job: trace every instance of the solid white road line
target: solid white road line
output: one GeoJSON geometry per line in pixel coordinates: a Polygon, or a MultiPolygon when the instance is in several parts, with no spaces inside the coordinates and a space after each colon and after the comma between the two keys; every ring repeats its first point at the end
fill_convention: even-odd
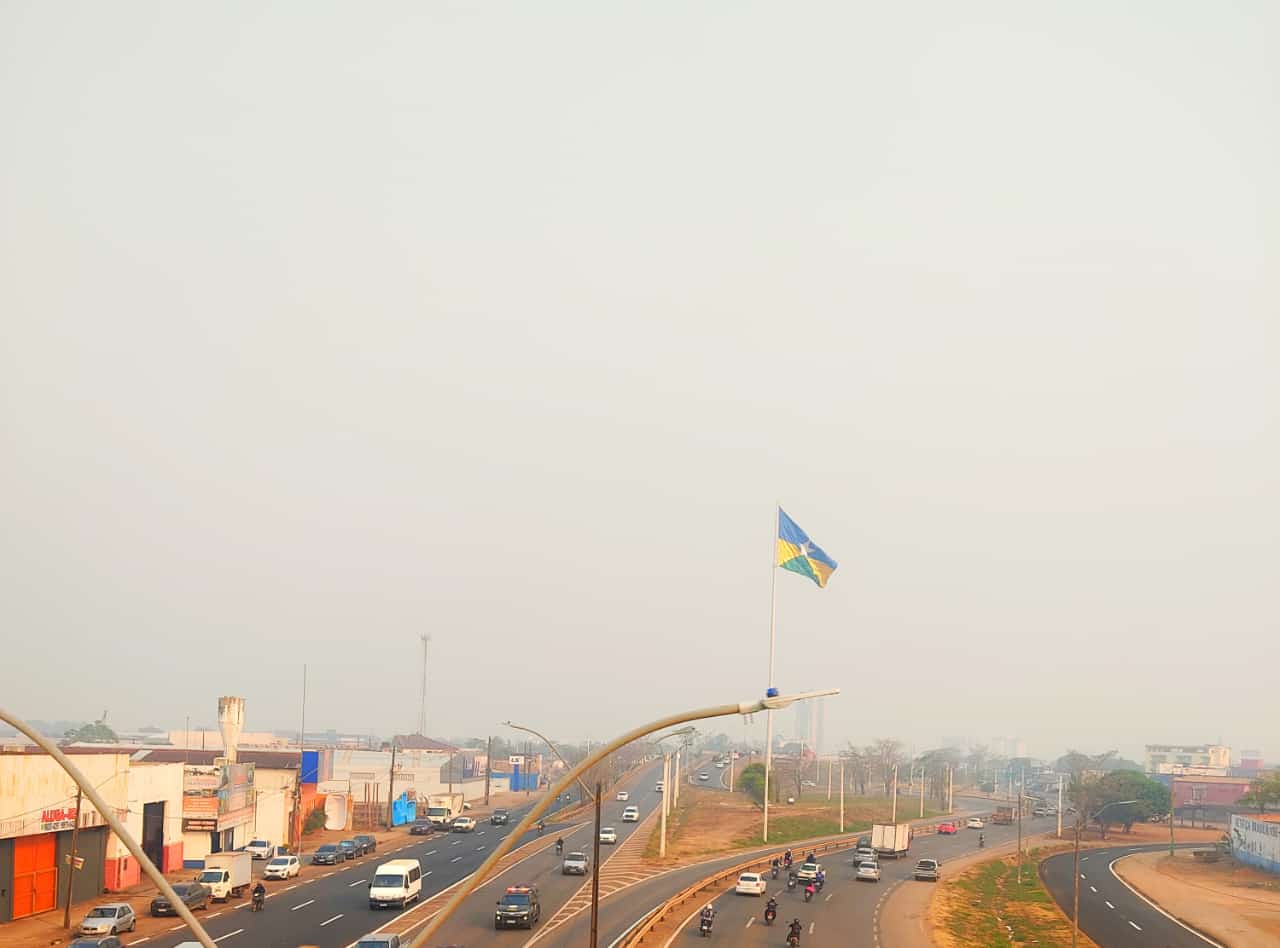
{"type": "Polygon", "coordinates": [[[244,929],[238,929],[238,930],[231,932],[217,938],[213,939],[215,943],[226,939],[242,933],[244,932],[244,929]]]}
{"type": "Polygon", "coordinates": [[[1132,893],[1152,908],[1188,932],[1214,948],[1226,948],[1220,944],[1182,922],[1153,902],[1119,876],[1115,869],[1115,864],[1123,857],[1118,857],[1109,863],[1108,867],[1113,877],[1132,893]]]}
{"type": "Polygon", "coordinates": [[[302,908],[314,903],[316,900],[312,899],[291,908],[290,911],[296,911],[302,908]]]}
{"type": "Polygon", "coordinates": [[[343,917],[343,914],[339,914],[321,923],[319,927],[324,927],[333,922],[343,917]]]}

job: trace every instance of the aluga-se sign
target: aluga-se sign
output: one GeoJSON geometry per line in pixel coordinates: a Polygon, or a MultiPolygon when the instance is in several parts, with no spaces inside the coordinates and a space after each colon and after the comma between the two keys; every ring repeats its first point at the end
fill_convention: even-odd
{"type": "Polygon", "coordinates": [[[41,816],[41,832],[47,832],[75,828],[78,813],[75,807],[57,807],[43,810],[41,816]]]}

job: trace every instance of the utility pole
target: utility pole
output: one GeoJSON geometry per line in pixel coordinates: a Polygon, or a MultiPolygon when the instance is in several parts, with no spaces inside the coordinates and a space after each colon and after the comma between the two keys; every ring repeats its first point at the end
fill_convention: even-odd
{"type": "Polygon", "coordinates": [[[896,817],[898,790],[898,766],[895,762],[893,766],[892,781],[892,808],[891,823],[896,824],[896,817]]]}
{"type": "Polygon", "coordinates": [[[1078,940],[1079,893],[1080,865],[1079,855],[1080,847],[1081,823],[1083,801],[1077,801],[1076,805],[1077,809],[1075,824],[1075,837],[1073,863],[1073,881],[1074,885],[1073,898],[1072,929],[1072,948],[1077,948],[1078,940]]]}
{"type": "Polygon", "coordinates": [[[734,771],[735,767],[734,752],[731,745],[730,747],[729,754],[729,792],[732,793],[734,789],[734,771]]]}
{"type": "Polygon", "coordinates": [[[1062,834],[1062,820],[1063,798],[1063,775],[1059,773],[1058,786],[1057,825],[1057,838],[1061,838],[1062,834]]]}
{"type": "Polygon", "coordinates": [[[919,817],[923,819],[924,815],[925,786],[926,780],[925,769],[922,764],[922,769],[919,796],[919,817]]]}
{"type": "Polygon", "coordinates": [[[1018,840],[1017,844],[1018,860],[1018,871],[1017,882],[1020,887],[1022,883],[1023,853],[1022,839],[1023,807],[1023,802],[1025,791],[1025,764],[1022,770],[1020,781],[1017,809],[1018,829],[1018,840]]]}
{"type": "Polygon", "coordinates": [[[417,729],[419,734],[426,736],[427,722],[426,700],[427,692],[428,651],[431,635],[421,634],[420,639],[422,647],[422,662],[420,696],[420,706],[417,729]]]}
{"type": "Polygon", "coordinates": [[[69,856],[68,854],[66,897],[64,911],[63,928],[70,928],[70,912],[72,900],[72,890],[74,875],[77,868],[76,862],[78,858],[77,849],[78,836],[81,820],[82,789],[77,785],[75,812],[75,822],[73,828],[69,856]]]}
{"type": "Polygon", "coordinates": [[[303,669],[302,698],[299,737],[299,767],[294,789],[294,807],[293,822],[291,828],[292,834],[296,837],[293,841],[293,854],[301,855],[302,850],[303,821],[305,816],[301,813],[301,794],[302,772],[305,753],[305,717],[307,690],[307,666],[304,662],[303,669]]]}
{"type": "Polygon", "coordinates": [[[827,800],[830,801],[832,796],[832,765],[833,763],[829,758],[828,763],[828,770],[827,793],[827,800]]]}
{"type": "Polygon", "coordinates": [[[597,780],[595,790],[595,831],[592,864],[591,868],[592,878],[590,948],[597,948],[598,942],[599,876],[600,839],[601,819],[601,806],[602,784],[597,780]]]}
{"type": "MultiPolygon", "coordinates": [[[[453,776],[455,755],[452,752],[449,757],[448,768],[448,792],[452,793],[453,776]]],[[[393,748],[393,756],[394,754],[394,746],[393,748]]]]}
{"type": "Polygon", "coordinates": [[[485,774],[485,805],[488,806],[490,801],[490,780],[492,760],[492,748],[493,738],[490,736],[487,743],[486,763],[485,774]]]}
{"type": "Polygon", "coordinates": [[[665,858],[666,842],[666,828],[668,807],[667,803],[670,792],[670,756],[664,753],[663,764],[663,790],[660,810],[660,859],[665,858]]]}
{"type": "Polygon", "coordinates": [[[840,770],[841,774],[840,779],[839,795],[840,803],[839,809],[840,815],[840,832],[844,834],[845,828],[844,793],[845,787],[844,759],[841,757],[840,766],[840,770]]]}
{"type": "Polygon", "coordinates": [[[393,815],[392,811],[394,796],[394,785],[395,765],[397,745],[393,738],[391,750],[392,752],[389,774],[389,786],[386,819],[386,829],[391,830],[393,815]]]}

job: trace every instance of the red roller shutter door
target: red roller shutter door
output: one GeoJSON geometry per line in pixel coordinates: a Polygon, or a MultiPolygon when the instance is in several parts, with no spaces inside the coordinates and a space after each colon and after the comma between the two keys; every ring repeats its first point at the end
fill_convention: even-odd
{"type": "Polygon", "coordinates": [[[13,850],[13,900],[12,917],[15,919],[54,909],[56,905],[57,866],[56,861],[56,834],[50,833],[40,835],[15,838],[13,850]]]}

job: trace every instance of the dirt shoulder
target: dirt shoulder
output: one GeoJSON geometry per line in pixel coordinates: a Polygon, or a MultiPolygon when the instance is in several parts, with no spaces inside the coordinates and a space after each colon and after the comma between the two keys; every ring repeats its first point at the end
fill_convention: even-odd
{"type": "Polygon", "coordinates": [[[1271,948],[1280,943],[1280,879],[1227,858],[1215,863],[1199,863],[1184,849],[1171,856],[1167,853],[1144,853],[1127,856],[1116,862],[1115,871],[1126,883],[1173,916],[1222,943],[1237,948],[1271,948]]]}

